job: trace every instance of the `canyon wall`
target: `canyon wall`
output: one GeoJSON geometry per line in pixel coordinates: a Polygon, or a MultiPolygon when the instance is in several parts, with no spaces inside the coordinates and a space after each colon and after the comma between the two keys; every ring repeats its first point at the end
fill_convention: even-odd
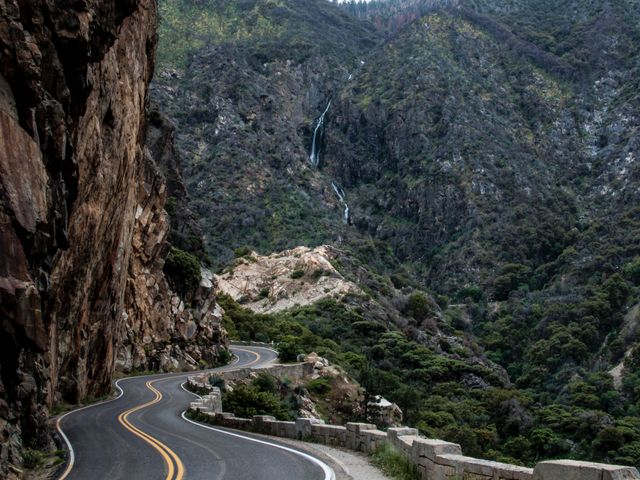
{"type": "Polygon", "coordinates": [[[59,2],[2,0],[0,4],[0,331],[3,347],[0,351],[0,477],[13,476],[22,448],[38,448],[48,441],[46,422],[49,407],[57,403],[75,403],[86,398],[107,394],[118,357],[123,368],[172,367],[216,359],[218,343],[225,341],[211,289],[205,281],[193,298],[194,312],[188,311],[183,301],[171,292],[162,272],[169,226],[164,208],[165,188],[162,174],[144,146],[146,126],[147,89],[154,67],[157,13],[154,0],[88,0],[80,2],[59,2]]]}

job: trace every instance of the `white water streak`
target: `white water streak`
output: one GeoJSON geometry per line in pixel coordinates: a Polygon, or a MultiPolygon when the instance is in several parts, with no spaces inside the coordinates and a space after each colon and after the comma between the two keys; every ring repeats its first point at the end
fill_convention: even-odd
{"type": "Polygon", "coordinates": [[[321,130],[324,125],[325,116],[329,109],[331,105],[331,101],[330,99],[324,111],[318,119],[316,126],[314,130],[312,142],[312,147],[309,159],[311,164],[314,168],[318,167],[320,158],[319,157],[318,138],[318,134],[321,130]]]}
{"type": "Polygon", "coordinates": [[[343,219],[345,223],[349,224],[349,207],[345,199],[345,192],[332,181],[332,186],[340,202],[344,208],[343,219]]]}

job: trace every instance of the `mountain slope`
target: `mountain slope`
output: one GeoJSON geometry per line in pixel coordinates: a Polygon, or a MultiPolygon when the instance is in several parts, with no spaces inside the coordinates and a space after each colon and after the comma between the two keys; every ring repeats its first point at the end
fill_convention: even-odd
{"type": "MultiPolygon", "coordinates": [[[[435,1],[381,2],[365,6],[367,19],[383,28],[371,34],[369,21],[356,21],[347,29],[352,40],[338,54],[330,38],[319,39],[315,29],[301,22],[288,37],[269,28],[257,29],[255,47],[247,46],[246,18],[261,18],[274,2],[248,2],[244,17],[237,9],[225,10],[225,21],[236,26],[232,37],[216,36],[191,49],[187,64],[168,63],[154,92],[178,120],[178,141],[190,166],[185,170],[211,254],[223,265],[243,243],[261,254],[299,245],[334,244],[343,252],[338,270],[384,307],[382,316],[358,304],[358,313],[390,328],[366,338],[345,328],[360,324],[349,315],[335,314],[346,323],[332,321],[322,302],[291,315],[327,338],[346,338],[339,347],[368,359],[376,371],[399,368],[397,384],[417,392],[411,420],[426,433],[465,443],[473,454],[531,462],[540,457],[568,456],[638,464],[640,425],[633,419],[638,410],[637,327],[639,232],[638,201],[638,10],[635,2],[619,1],[435,1]],[[469,390],[457,388],[456,368],[470,368],[469,352],[502,365],[513,383],[479,382],[469,390]],[[431,290],[432,308],[418,319],[406,308],[408,295],[431,290]],[[300,38],[313,47],[310,58],[297,56],[300,38]],[[617,365],[617,384],[607,372],[617,365]],[[356,40],[372,38],[366,48],[356,40]],[[438,374],[441,360],[448,367],[438,374]]],[[[333,11],[354,8],[321,2],[279,2],[280,7],[311,17],[328,32],[346,22],[333,11]]]]}
{"type": "MultiPolygon", "coordinates": [[[[160,7],[165,13],[164,36],[160,48],[160,71],[155,83],[154,96],[168,111],[178,126],[177,145],[184,159],[187,185],[194,199],[193,208],[203,221],[209,251],[215,261],[230,260],[234,248],[247,244],[266,251],[304,244],[316,245],[337,238],[341,229],[340,215],[334,215],[327,205],[339,205],[329,181],[316,175],[309,161],[316,121],[334,94],[359,64],[359,60],[378,40],[373,28],[351,18],[325,2],[310,0],[294,3],[262,1],[217,3],[219,11],[206,4],[198,5],[187,2],[164,2],[160,7]],[[200,33],[210,44],[187,58],[186,67],[171,59],[184,54],[172,41],[176,28],[195,16],[203,19],[200,33]]],[[[321,133],[316,140],[322,142],[321,133]]]]}

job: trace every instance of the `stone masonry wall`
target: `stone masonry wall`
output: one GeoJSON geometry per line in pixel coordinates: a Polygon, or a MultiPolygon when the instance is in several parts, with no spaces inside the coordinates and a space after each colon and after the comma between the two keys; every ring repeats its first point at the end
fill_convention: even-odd
{"type": "Polygon", "coordinates": [[[261,415],[255,416],[251,419],[235,417],[232,413],[218,412],[222,407],[221,402],[201,401],[192,403],[192,408],[208,416],[211,422],[220,426],[280,437],[315,442],[330,446],[347,448],[366,453],[371,453],[386,443],[390,443],[416,465],[423,480],[619,480],[640,479],[640,475],[636,468],[566,460],[544,461],[537,464],[533,469],[513,465],[467,457],[462,454],[460,445],[440,440],[422,438],[416,429],[404,427],[390,428],[386,431],[380,431],[374,424],[358,423],[348,423],[344,426],[326,425],[322,420],[300,418],[295,421],[278,421],[272,416],[261,415]],[[215,410],[209,408],[215,406],[215,410]]]}

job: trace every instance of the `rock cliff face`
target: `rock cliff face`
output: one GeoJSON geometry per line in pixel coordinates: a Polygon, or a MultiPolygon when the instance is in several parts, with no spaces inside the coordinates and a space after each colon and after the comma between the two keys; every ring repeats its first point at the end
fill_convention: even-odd
{"type": "MultiPolygon", "coordinates": [[[[180,181],[177,165],[172,162],[172,142],[167,142],[164,149],[150,149],[158,156],[152,157],[145,151],[143,175],[138,193],[132,242],[132,256],[128,266],[127,284],[124,303],[124,332],[117,337],[121,342],[115,366],[126,372],[133,370],[168,370],[195,367],[201,361],[210,364],[217,362],[219,351],[218,346],[225,343],[225,332],[221,327],[222,311],[215,302],[215,293],[210,278],[203,278],[199,287],[184,300],[172,292],[163,272],[164,261],[168,245],[166,240],[170,235],[168,216],[164,209],[168,189],[164,182],[168,175],[173,175],[175,183],[180,181]],[[191,308],[185,307],[185,301],[189,301],[191,308]],[[154,158],[160,159],[157,164],[154,158]]],[[[153,114],[146,132],[152,133],[151,140],[159,138],[153,134],[163,130],[157,128],[153,114]]],[[[181,208],[188,213],[186,193],[181,199],[181,208]]]]}
{"type": "MultiPolygon", "coordinates": [[[[205,331],[206,342],[221,339],[222,333],[207,310],[214,301],[204,293],[198,315],[187,314],[166,286],[162,272],[165,239],[169,228],[163,208],[165,187],[143,147],[146,121],[147,86],[152,75],[156,40],[156,6],[153,0],[61,2],[19,2],[11,0],[0,3],[0,334],[4,346],[0,354],[0,477],[11,475],[8,465],[19,464],[21,447],[34,448],[48,439],[45,423],[49,407],[58,402],[71,402],[108,393],[121,340],[125,341],[119,357],[135,357],[131,365],[149,364],[149,359],[133,352],[140,342],[151,344],[150,355],[177,354],[177,347],[166,347],[175,340],[188,340],[205,331]],[[158,304],[171,311],[163,315],[158,304]]],[[[216,355],[214,346],[207,353],[216,355]]]]}

